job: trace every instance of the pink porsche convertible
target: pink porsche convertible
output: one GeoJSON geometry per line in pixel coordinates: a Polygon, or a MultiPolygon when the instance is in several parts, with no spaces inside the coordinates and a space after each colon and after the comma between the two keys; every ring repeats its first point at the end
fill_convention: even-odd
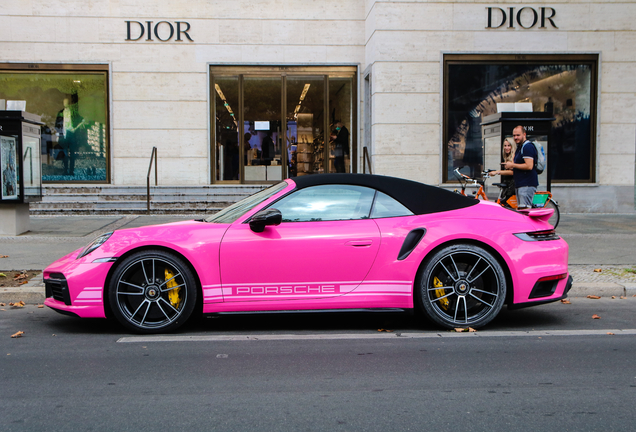
{"type": "Polygon", "coordinates": [[[96,318],[114,317],[132,331],[144,333],[166,332],[178,328],[194,314],[210,314],[281,311],[418,309],[440,327],[482,327],[494,319],[505,303],[512,309],[564,299],[573,282],[568,272],[568,246],[548,223],[550,209],[534,209],[521,213],[435,187],[398,178],[358,174],[329,174],[297,177],[269,187],[205,219],[118,230],[102,235],[88,245],[54,262],[44,272],[46,305],[64,314],[96,318]]]}

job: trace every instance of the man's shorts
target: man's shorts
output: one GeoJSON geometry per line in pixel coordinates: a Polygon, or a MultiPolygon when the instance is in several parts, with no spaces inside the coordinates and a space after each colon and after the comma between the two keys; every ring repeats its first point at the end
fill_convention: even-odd
{"type": "Polygon", "coordinates": [[[516,207],[519,209],[532,207],[532,203],[533,197],[538,187],[528,186],[524,187],[516,188],[517,202],[518,206],[516,207]]]}

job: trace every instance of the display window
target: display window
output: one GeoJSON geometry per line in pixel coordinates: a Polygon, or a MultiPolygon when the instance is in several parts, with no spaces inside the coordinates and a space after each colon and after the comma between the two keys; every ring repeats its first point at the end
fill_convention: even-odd
{"type": "Polygon", "coordinates": [[[548,167],[553,182],[587,183],[596,181],[595,166],[596,107],[598,55],[471,55],[453,54],[444,56],[444,161],[443,182],[455,180],[453,170],[462,166],[462,172],[472,177],[477,176],[485,169],[499,169],[499,166],[487,166],[481,127],[484,117],[500,112],[513,111],[545,112],[553,117],[549,152],[550,160],[548,167]]]}
{"type": "Polygon", "coordinates": [[[49,183],[88,182],[108,183],[109,179],[108,69],[106,65],[51,65],[39,64],[31,65],[5,64],[0,66],[0,100],[4,100],[6,110],[19,110],[39,115],[44,123],[40,148],[42,159],[42,180],[49,183]]]}
{"type": "Polygon", "coordinates": [[[292,177],[318,173],[356,172],[355,156],[356,129],[355,96],[357,67],[242,67],[210,66],[210,81],[212,109],[213,182],[244,183],[269,183],[292,177]]]}

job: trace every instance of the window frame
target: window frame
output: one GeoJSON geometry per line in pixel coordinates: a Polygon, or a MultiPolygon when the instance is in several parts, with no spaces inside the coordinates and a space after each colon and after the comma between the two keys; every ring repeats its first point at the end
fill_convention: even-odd
{"type": "Polygon", "coordinates": [[[504,62],[511,64],[543,65],[589,65],[591,72],[590,95],[590,178],[584,179],[568,179],[552,181],[552,183],[571,184],[596,184],[598,180],[597,157],[598,105],[599,77],[599,70],[600,58],[599,54],[591,53],[570,54],[566,53],[560,54],[476,54],[446,53],[443,56],[442,123],[442,140],[441,147],[442,157],[441,182],[446,185],[458,183],[455,179],[449,177],[447,170],[448,164],[448,143],[450,139],[448,130],[450,97],[449,66],[460,64],[480,64],[484,65],[497,64],[504,62]]]}
{"type": "Polygon", "coordinates": [[[42,63],[0,63],[0,72],[21,73],[29,73],[31,74],[40,72],[45,74],[50,73],[62,74],[66,73],[70,74],[83,73],[104,74],[105,81],[104,86],[106,116],[105,117],[108,123],[106,129],[105,144],[106,180],[62,180],[58,181],[46,180],[42,180],[42,184],[111,184],[111,130],[112,126],[111,111],[110,74],[110,68],[109,64],[98,63],[90,64],[64,64],[42,63]]]}
{"type": "MultiPolygon", "coordinates": [[[[239,125],[243,125],[243,107],[244,77],[280,77],[282,83],[281,100],[281,121],[282,126],[281,135],[286,137],[287,131],[286,113],[287,109],[287,77],[324,77],[325,83],[324,91],[325,91],[324,103],[326,107],[325,113],[329,112],[329,78],[351,78],[351,124],[349,128],[351,151],[350,159],[351,173],[359,173],[358,160],[358,96],[359,74],[358,65],[331,65],[327,66],[275,65],[223,65],[208,63],[208,86],[209,128],[210,184],[268,184],[275,183],[281,180],[265,181],[248,181],[244,179],[244,170],[241,166],[241,180],[216,180],[217,173],[216,166],[216,104],[215,77],[237,76],[239,80],[239,109],[236,117],[239,125]]],[[[242,164],[244,147],[244,137],[242,133],[238,133],[239,147],[239,163],[242,164]]],[[[328,141],[329,131],[329,119],[325,115],[324,122],[324,142],[328,141]]],[[[289,178],[286,173],[287,157],[282,156],[283,172],[282,180],[289,178]]]]}

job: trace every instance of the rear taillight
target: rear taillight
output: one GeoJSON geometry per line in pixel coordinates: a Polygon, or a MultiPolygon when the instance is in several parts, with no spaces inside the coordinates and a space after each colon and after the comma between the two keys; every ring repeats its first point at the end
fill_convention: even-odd
{"type": "Polygon", "coordinates": [[[556,234],[555,229],[546,230],[536,231],[524,233],[517,233],[513,235],[524,241],[548,241],[557,240],[561,238],[556,234]]]}

